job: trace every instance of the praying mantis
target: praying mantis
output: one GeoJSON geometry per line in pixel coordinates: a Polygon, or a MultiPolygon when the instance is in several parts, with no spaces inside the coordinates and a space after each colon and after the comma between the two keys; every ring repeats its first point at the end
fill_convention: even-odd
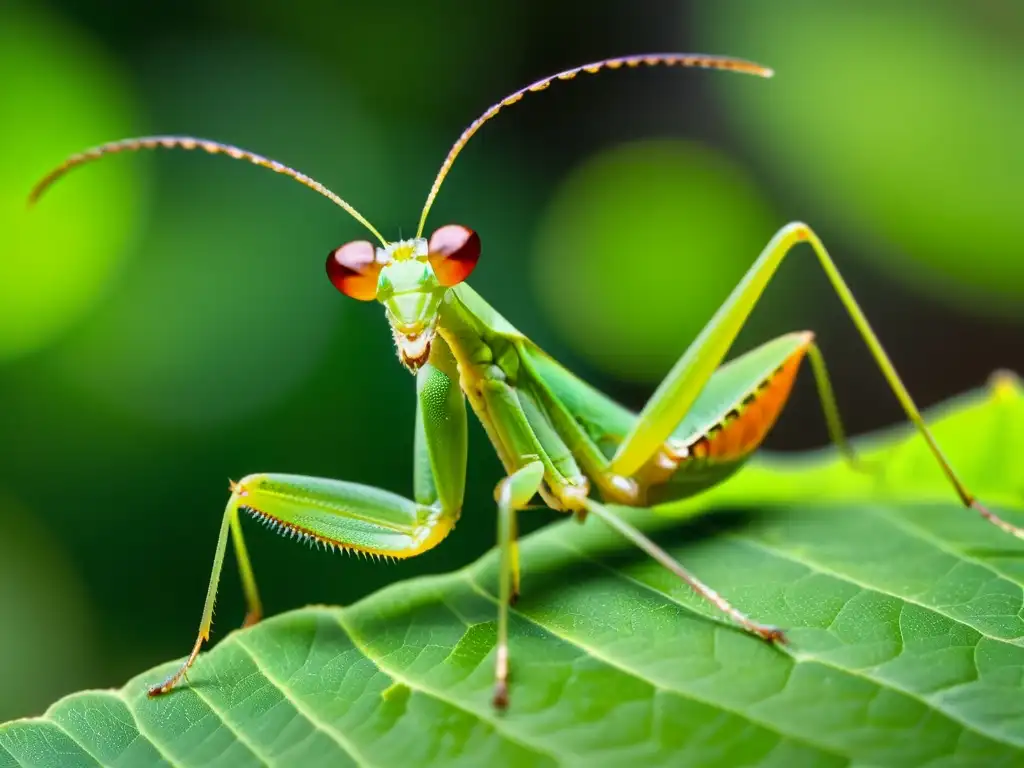
{"type": "Polygon", "coordinates": [[[481,257],[481,237],[467,226],[447,224],[424,237],[427,215],[458,154],[484,124],[528,95],[582,74],[659,65],[732,71],[767,78],[774,72],[750,61],[704,54],[660,53],[606,59],[569,69],[534,82],[493,104],[468,126],[448,152],[429,191],[414,238],[389,242],[354,207],[316,180],[277,161],[231,145],[185,136],[155,136],[110,142],[72,156],[44,177],[29,195],[32,202],[70,169],[110,154],[164,148],[223,154],[283,174],[328,198],[349,213],[379,241],[355,240],[330,251],[326,264],[328,279],[347,297],[383,305],[401,364],[416,377],[416,403],[413,498],[349,481],[275,473],[253,474],[231,483],[197,638],[189,655],[173,675],[148,690],[151,697],[168,693],[181,682],[209,638],[216,595],[229,538],[233,542],[247,605],[246,627],[261,619],[262,608],[240,521],[244,512],[284,535],[328,548],[394,558],[410,558],[437,546],[455,526],[463,507],[467,457],[467,399],[506,471],[495,490],[500,568],[493,704],[502,709],[509,704],[509,607],[518,598],[520,577],[515,516],[539,496],[548,507],[574,515],[581,521],[592,514],[648,554],[747,631],[769,642],[786,643],[783,631],[746,616],[618,514],[610,505],[648,507],[684,499],[725,481],[757,449],[780,414],[802,361],[808,358],[831,438],[853,462],[822,354],[809,331],[786,334],[724,364],[724,358],[780,264],[797,244],[808,243],[900,404],[928,446],[962,504],[1006,532],[1024,539],[1024,530],[1000,518],[975,499],[946,460],[877,337],[820,239],[805,223],[791,223],[781,228],[637,415],[573,375],[507,321],[465,282],[481,257]]]}

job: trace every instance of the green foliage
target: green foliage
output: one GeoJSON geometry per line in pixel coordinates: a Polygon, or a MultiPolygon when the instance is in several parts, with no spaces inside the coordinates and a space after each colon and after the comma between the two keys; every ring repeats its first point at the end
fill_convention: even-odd
{"type": "Polygon", "coordinates": [[[54,194],[30,216],[26,215],[26,197],[33,184],[57,159],[114,137],[126,135],[137,129],[125,80],[98,45],[33,4],[24,8],[6,4],[0,7],[0,144],[7,149],[0,167],[0,230],[3,234],[2,278],[0,282],[0,361],[24,355],[52,341],[94,307],[114,277],[140,218],[139,169],[114,163],[54,194]]]}
{"type": "MultiPolygon", "coordinates": [[[[163,153],[111,159],[108,164],[126,168],[145,161],[166,169],[166,184],[156,189],[154,221],[135,245],[135,254],[146,254],[125,266],[118,289],[75,333],[60,354],[61,373],[82,387],[86,395],[121,413],[159,424],[196,429],[208,423],[236,421],[298,387],[325,354],[333,336],[348,325],[356,307],[341,303],[323,276],[322,257],[337,239],[360,230],[332,205],[277,177],[243,164],[205,156],[163,153]],[[256,366],[253,362],[271,353],[276,364],[256,366]]],[[[231,136],[240,144],[283,156],[318,177],[344,179],[345,194],[361,207],[368,196],[373,200],[374,179],[388,174],[377,123],[353,103],[347,90],[324,84],[316,69],[254,44],[237,43],[228,51],[196,45],[156,87],[165,101],[180,105],[203,136],[231,136]],[[267,102],[289,121],[285,127],[265,115],[267,102]],[[345,147],[360,147],[362,163],[352,165],[345,147]],[[231,92],[231,113],[217,110],[231,92]],[[299,140],[294,134],[295,123],[308,127],[299,140]]],[[[75,183],[108,166],[99,162],[66,179],[75,183]]],[[[49,206],[49,196],[37,208],[49,206]]]]}
{"type": "MultiPolygon", "coordinates": [[[[569,175],[556,191],[539,230],[534,272],[538,295],[557,330],[579,351],[603,369],[627,379],[657,382],[706,323],[780,225],[779,221],[741,167],[707,145],[667,139],[624,144],[593,156],[569,175]]],[[[771,294],[793,297],[794,285],[782,282],[771,294]]]]}
{"type": "MultiPolygon", "coordinates": [[[[251,629],[232,633],[198,661],[189,686],[155,701],[144,690],[174,665],[148,671],[117,691],[87,691],[59,701],[42,717],[0,725],[0,766],[289,765],[820,765],[1011,765],[1024,760],[1022,546],[958,506],[919,439],[901,430],[867,444],[868,459],[887,458],[870,477],[850,470],[832,453],[758,462],[717,491],[664,514],[622,510],[658,537],[675,555],[751,615],[789,628],[790,646],[773,648],[731,627],[662,568],[631,551],[597,523],[553,525],[523,541],[524,595],[512,614],[512,709],[501,715],[490,707],[495,631],[496,558],[491,554],[462,571],[400,583],[348,608],[312,607],[274,617],[251,629]],[[720,513],[681,527],[678,519],[715,506],[720,513]]],[[[1001,507],[1024,507],[1016,466],[1024,424],[1024,398],[1017,382],[1004,376],[987,391],[966,396],[937,421],[938,437],[978,491],[1001,507]]]]}
{"type": "Polygon", "coordinates": [[[1018,40],[1024,25],[1024,5],[999,2],[982,12],[972,5],[899,0],[867,12],[856,3],[814,3],[796,0],[784,3],[758,4],[727,2],[701,4],[687,31],[716,49],[739,50],[776,68],[776,78],[764,88],[748,88],[725,79],[713,82],[734,105],[734,124],[769,166],[779,182],[800,195],[799,215],[825,229],[840,228],[870,244],[862,253],[918,289],[923,288],[984,313],[1004,312],[1019,317],[1024,303],[1024,261],[1017,257],[1024,232],[1024,218],[1019,215],[1020,179],[1024,171],[1024,154],[1013,150],[1024,127],[1024,104],[1014,93],[1024,71],[1018,40]]]}
{"type": "Polygon", "coordinates": [[[68,566],[65,552],[59,541],[22,506],[0,494],[0,616],[4,617],[0,631],[0,721],[39,711],[56,698],[74,689],[95,684],[89,673],[97,658],[97,626],[90,613],[87,592],[77,580],[75,570],[68,566]],[[74,637],[74,644],[66,643],[68,637],[74,637]]]}
{"type": "MultiPolygon", "coordinates": [[[[188,647],[228,481],[255,471],[295,472],[356,481],[411,493],[414,404],[412,382],[397,364],[382,311],[340,297],[322,274],[327,251],[365,233],[336,207],[296,184],[244,164],[178,152],[114,157],[71,174],[29,212],[24,197],[38,177],[67,154],[99,142],[153,132],[191,133],[240,144],[305,170],[351,201],[389,237],[408,236],[443,156],[464,127],[495,99],[540,76],[603,55],[677,47],[762,59],[779,71],[772,81],[692,70],[621,71],[561,84],[502,113],[466,147],[432,211],[429,227],[457,221],[480,231],[486,252],[470,282],[502,313],[570,369],[636,408],[643,404],[655,373],[665,371],[780,225],[799,217],[820,231],[916,398],[931,403],[998,365],[1024,369],[1021,325],[979,317],[1003,303],[1019,313],[1021,218],[1016,212],[1018,164],[1020,3],[940,4],[903,0],[856,13],[826,3],[663,3],[638,15],[629,3],[607,4],[587,14],[587,35],[579,35],[579,17],[513,1],[458,3],[207,0],[125,6],[100,0],[0,1],[0,136],[7,151],[0,172],[0,438],[0,659],[0,720],[33,713],[69,690],[114,684],[188,647]],[[951,285],[991,285],[993,296],[966,308],[914,298],[933,271],[908,258],[952,261],[951,285]],[[645,302],[620,258],[662,276],[645,302]],[[906,288],[878,273],[868,259],[894,266],[907,252],[906,288]],[[675,248],[648,253],[651,232],[660,232],[675,248]],[[566,235],[563,251],[546,249],[553,235],[566,235]]],[[[312,555],[259,528],[249,538],[265,601],[275,613],[310,602],[345,605],[402,578],[460,568],[494,544],[491,492],[501,469],[478,424],[471,423],[466,513],[445,546],[395,566],[312,555]]],[[[788,259],[735,349],[746,349],[784,331],[810,327],[820,335],[848,422],[856,433],[897,412],[808,248],[788,259]]],[[[774,447],[808,446],[825,438],[807,380],[771,437],[774,447]]],[[[224,633],[242,612],[240,591],[228,583],[219,606],[224,633]]]]}

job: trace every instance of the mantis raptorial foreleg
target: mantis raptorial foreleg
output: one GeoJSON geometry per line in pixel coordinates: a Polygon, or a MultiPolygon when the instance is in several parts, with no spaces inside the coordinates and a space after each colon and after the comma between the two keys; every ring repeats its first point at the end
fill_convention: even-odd
{"type": "MultiPolygon", "coordinates": [[[[213,610],[230,529],[237,529],[239,512],[246,511],[283,535],[330,549],[355,550],[377,556],[400,558],[410,557],[433,547],[443,539],[454,525],[459,510],[436,505],[424,505],[380,489],[343,481],[283,474],[255,474],[234,483],[222,525],[197,640],[191,653],[179,670],[161,684],[150,689],[151,696],[167,692],[179,682],[195,659],[204,641],[209,639],[213,610]]],[[[258,615],[258,597],[254,604],[255,585],[244,548],[236,547],[249,604],[248,624],[258,615]]],[[[236,546],[241,534],[235,535],[236,546]]]]}
{"type": "Polygon", "coordinates": [[[437,357],[440,367],[427,364],[418,373],[418,402],[416,444],[415,501],[377,488],[344,481],[283,474],[255,474],[231,485],[231,496],[225,510],[197,639],[187,660],[165,682],[150,688],[150,696],[168,692],[183,678],[209,636],[218,586],[230,531],[233,537],[248,608],[246,625],[256,622],[262,613],[253,573],[241,532],[239,512],[247,512],[281,534],[329,549],[354,550],[376,556],[403,558],[414,556],[435,546],[449,533],[460,515],[465,482],[466,452],[466,417],[464,401],[459,385],[445,370],[451,361],[441,348],[437,357]]]}
{"type": "Polygon", "coordinates": [[[583,510],[583,502],[589,491],[589,484],[570,450],[559,435],[542,419],[535,417],[531,419],[523,405],[532,402],[504,381],[489,380],[480,382],[480,402],[486,410],[491,424],[503,446],[502,458],[510,475],[521,469],[528,461],[539,460],[544,468],[545,487],[538,488],[549,505],[556,509],[574,511],[583,510]]]}
{"type": "MultiPolygon", "coordinates": [[[[629,477],[658,451],[692,405],[724,357],[769,282],[785,257],[796,243],[806,242],[811,245],[821,265],[895,395],[927,444],[963,503],[1003,530],[1024,540],[1024,530],[1004,521],[979,503],[963,484],[943,454],[878,339],[821,241],[805,223],[790,223],[777,233],[698,337],[676,364],[647,403],[611,461],[611,472],[629,477]]],[[[826,417],[831,412],[833,421],[838,413],[825,397],[826,417]]]]}
{"type": "MultiPolygon", "coordinates": [[[[225,517],[229,519],[233,543],[235,550],[247,610],[242,626],[247,627],[258,623],[263,615],[262,605],[247,548],[245,544],[239,516],[236,508],[230,513],[226,513],[225,517]]],[[[218,557],[223,559],[223,552],[218,545],[218,557]]],[[[235,483],[231,487],[233,495],[235,491],[235,483]]],[[[219,565],[215,563],[215,570],[219,571],[219,565]]],[[[210,621],[212,621],[212,604],[210,621]]]]}
{"type": "Polygon", "coordinates": [[[212,571],[197,638],[189,655],[177,671],[160,684],[152,686],[148,691],[151,696],[165,693],[170,690],[183,678],[198,655],[204,642],[209,639],[217,590],[227,546],[229,530],[233,536],[247,607],[247,611],[243,626],[248,626],[257,622],[262,617],[262,609],[247,550],[244,543],[238,517],[241,484],[231,483],[232,494],[224,514],[216,548],[212,571]]]}

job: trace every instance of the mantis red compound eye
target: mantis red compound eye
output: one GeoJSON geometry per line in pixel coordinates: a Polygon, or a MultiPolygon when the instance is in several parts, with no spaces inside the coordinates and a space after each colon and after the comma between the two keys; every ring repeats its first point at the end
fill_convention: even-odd
{"type": "Polygon", "coordinates": [[[444,226],[436,230],[430,238],[428,248],[430,263],[440,284],[447,287],[453,286],[465,280],[473,270],[478,262],[481,250],[481,243],[479,235],[467,227],[452,224],[444,226]]]}
{"type": "Polygon", "coordinates": [[[371,242],[363,240],[350,242],[332,251],[327,259],[326,268],[329,279],[338,290],[349,297],[363,301],[370,301],[376,298],[378,278],[382,265],[375,261],[376,249],[371,242]]]}

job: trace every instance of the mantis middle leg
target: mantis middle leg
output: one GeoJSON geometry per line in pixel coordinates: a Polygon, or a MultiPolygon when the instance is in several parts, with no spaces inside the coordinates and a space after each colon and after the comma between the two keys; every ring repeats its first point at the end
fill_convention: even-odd
{"type": "Polygon", "coordinates": [[[804,242],[810,244],[821,265],[891,388],[911,421],[922,436],[963,504],[1006,532],[1024,540],[1024,530],[1001,519],[981,504],[967,489],[944,456],[877,337],[821,241],[805,223],[790,223],[774,236],[719,310],[676,364],[645,406],[612,459],[609,470],[616,475],[631,476],[656,453],[693,404],[724,357],[769,282],[785,257],[795,245],[804,242]]]}
{"type": "Polygon", "coordinates": [[[516,391],[505,382],[493,381],[481,387],[484,407],[504,447],[509,475],[498,484],[495,495],[498,505],[498,534],[499,564],[498,613],[494,703],[497,708],[507,707],[509,666],[508,631],[508,611],[517,594],[519,570],[515,533],[516,512],[527,507],[533,496],[539,492],[551,497],[566,511],[576,511],[580,508],[593,514],[650,555],[747,630],[769,641],[784,641],[783,634],[778,628],[754,622],[684,568],[646,536],[600,504],[585,495],[586,487],[579,484],[578,468],[562,436],[539,416],[542,412],[531,394],[522,390],[516,391]]]}

